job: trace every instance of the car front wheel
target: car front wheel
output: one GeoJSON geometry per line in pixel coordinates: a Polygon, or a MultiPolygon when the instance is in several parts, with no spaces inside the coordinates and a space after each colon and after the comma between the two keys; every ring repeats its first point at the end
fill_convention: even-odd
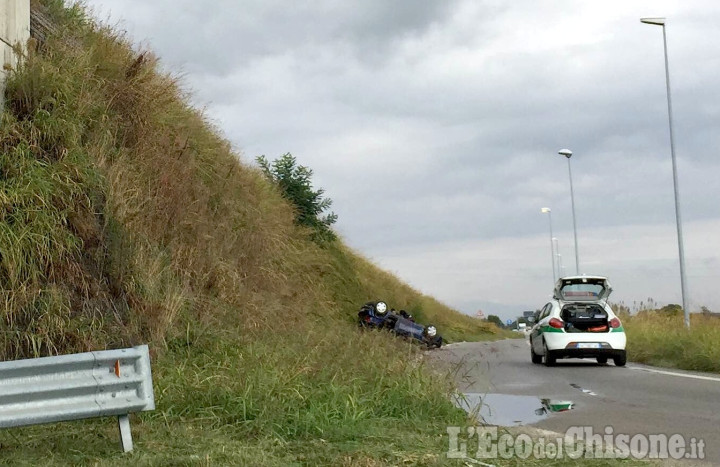
{"type": "Polygon", "coordinates": [[[545,366],[554,366],[556,363],[556,357],[552,355],[550,351],[547,347],[547,345],[544,341],[543,345],[544,347],[544,362],[545,366]]]}
{"type": "Polygon", "coordinates": [[[603,357],[597,357],[597,359],[596,359],[598,363],[599,364],[603,365],[607,363],[608,362],[608,358],[605,356],[601,356],[603,357]]]}
{"type": "Polygon", "coordinates": [[[542,363],[542,356],[535,353],[534,351],[532,341],[530,345],[531,360],[533,364],[538,364],[542,363]]]}

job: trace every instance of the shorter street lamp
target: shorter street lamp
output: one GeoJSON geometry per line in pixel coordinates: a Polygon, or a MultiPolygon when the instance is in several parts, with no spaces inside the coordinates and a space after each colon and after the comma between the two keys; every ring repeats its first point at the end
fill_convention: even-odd
{"type": "Polygon", "coordinates": [[[561,274],[560,261],[559,245],[558,240],[555,236],[552,239],[554,247],[555,255],[555,259],[557,266],[557,272],[558,278],[562,278],[564,274],[561,274]]]}
{"type": "Polygon", "coordinates": [[[551,262],[553,274],[553,285],[556,281],[555,258],[555,252],[553,244],[552,222],[551,213],[551,209],[547,207],[541,208],[541,213],[547,213],[549,220],[550,235],[551,257],[551,262]]]}

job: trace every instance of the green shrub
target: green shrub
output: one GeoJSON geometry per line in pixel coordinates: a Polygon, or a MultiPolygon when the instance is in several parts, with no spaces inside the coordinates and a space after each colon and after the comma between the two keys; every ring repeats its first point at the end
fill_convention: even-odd
{"type": "Polygon", "coordinates": [[[328,198],[323,198],[324,189],[313,190],[311,178],[313,173],[311,169],[297,164],[296,158],[288,153],[270,163],[264,156],[258,156],[256,160],[267,179],[276,184],[285,198],[292,202],[296,209],[296,222],[311,229],[313,240],[322,243],[335,240],[336,236],[330,226],[337,221],[337,215],[333,212],[322,215],[332,204],[332,200],[328,198]]]}

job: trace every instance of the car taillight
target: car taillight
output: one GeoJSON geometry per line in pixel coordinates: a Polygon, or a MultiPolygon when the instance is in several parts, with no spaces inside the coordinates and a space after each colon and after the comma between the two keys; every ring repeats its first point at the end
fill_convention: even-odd
{"type": "Polygon", "coordinates": [[[557,318],[553,318],[548,321],[549,326],[550,326],[554,328],[561,329],[565,326],[564,325],[563,321],[557,318]]]}
{"type": "Polygon", "coordinates": [[[609,324],[611,328],[617,328],[621,327],[621,322],[617,317],[610,320],[609,324]]]}

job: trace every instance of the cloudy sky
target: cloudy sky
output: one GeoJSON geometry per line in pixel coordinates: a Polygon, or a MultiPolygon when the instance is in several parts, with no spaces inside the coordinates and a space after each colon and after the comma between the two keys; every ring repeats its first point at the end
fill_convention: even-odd
{"type": "Polygon", "coordinates": [[[720,312],[720,159],[717,153],[720,146],[720,3],[708,0],[556,1],[518,0],[318,0],[314,1],[244,0],[87,0],[97,17],[126,31],[139,47],[155,50],[167,71],[182,75],[196,105],[203,108],[248,163],[261,154],[273,159],[289,151],[314,171],[314,182],[333,199],[338,231],[349,245],[418,289],[470,314],[480,309],[506,317],[541,306],[549,297],[553,282],[548,215],[540,212],[541,207],[551,207],[553,232],[566,275],[576,273],[567,161],[557,150],[570,148],[578,231],[580,273],[608,275],[615,290],[612,299],[632,305],[650,297],[661,303],[681,303],[678,256],[661,27],[640,24],[639,17],[666,16],[689,302],[694,310],[703,305],[720,312]]]}

